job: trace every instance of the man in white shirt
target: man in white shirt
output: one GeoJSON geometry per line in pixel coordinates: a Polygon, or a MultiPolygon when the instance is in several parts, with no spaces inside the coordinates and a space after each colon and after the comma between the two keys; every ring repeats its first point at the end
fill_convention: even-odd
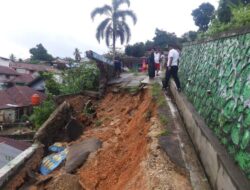
{"type": "Polygon", "coordinates": [[[168,87],[169,80],[171,76],[173,77],[178,91],[181,91],[180,80],[179,82],[178,73],[178,68],[179,56],[179,52],[175,49],[175,45],[169,45],[168,61],[167,65],[166,74],[166,78],[163,85],[163,88],[166,90],[168,87]]]}
{"type": "Polygon", "coordinates": [[[155,65],[156,71],[156,76],[159,76],[158,71],[159,73],[160,67],[160,53],[158,49],[157,49],[155,53],[154,54],[155,65]]]}

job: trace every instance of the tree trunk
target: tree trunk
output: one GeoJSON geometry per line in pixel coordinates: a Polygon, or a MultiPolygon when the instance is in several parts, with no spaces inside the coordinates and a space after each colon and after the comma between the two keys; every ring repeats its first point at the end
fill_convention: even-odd
{"type": "Polygon", "coordinates": [[[113,64],[114,62],[115,58],[116,54],[115,56],[116,44],[116,22],[113,18],[113,64]]]}

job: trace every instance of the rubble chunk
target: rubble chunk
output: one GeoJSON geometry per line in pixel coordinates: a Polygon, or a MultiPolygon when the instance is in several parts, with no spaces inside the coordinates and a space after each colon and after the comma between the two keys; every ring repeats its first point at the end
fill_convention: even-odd
{"type": "Polygon", "coordinates": [[[99,140],[95,138],[91,138],[78,143],[73,145],[68,148],[68,154],[66,159],[65,168],[65,169],[67,173],[71,173],[80,166],[87,160],[88,156],[90,153],[95,151],[100,148],[101,148],[102,142],[99,140]]]}

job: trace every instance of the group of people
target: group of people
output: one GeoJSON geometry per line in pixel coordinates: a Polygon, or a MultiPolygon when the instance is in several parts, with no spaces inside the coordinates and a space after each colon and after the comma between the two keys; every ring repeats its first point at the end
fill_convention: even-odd
{"type": "Polygon", "coordinates": [[[180,51],[178,50],[177,46],[173,45],[169,45],[169,50],[167,58],[167,61],[165,55],[162,53],[160,53],[159,49],[152,49],[148,58],[148,70],[149,78],[152,79],[156,76],[159,76],[159,71],[162,70],[162,72],[166,66],[165,80],[163,82],[163,87],[166,91],[168,88],[168,86],[169,80],[171,76],[173,77],[177,87],[178,91],[182,90],[181,89],[180,82],[178,76],[178,68],[180,55],[180,51]]]}

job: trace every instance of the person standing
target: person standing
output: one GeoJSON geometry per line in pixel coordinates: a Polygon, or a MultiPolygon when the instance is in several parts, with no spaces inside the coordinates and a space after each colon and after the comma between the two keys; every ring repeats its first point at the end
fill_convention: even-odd
{"type": "Polygon", "coordinates": [[[166,58],[164,52],[161,52],[160,63],[160,70],[163,71],[166,65],[165,66],[166,62],[166,58]]]}
{"type": "Polygon", "coordinates": [[[117,57],[116,56],[114,62],[115,72],[115,76],[116,78],[120,78],[121,70],[121,62],[119,58],[117,57]]]}
{"type": "Polygon", "coordinates": [[[158,48],[154,54],[154,59],[156,72],[156,76],[159,76],[160,64],[160,53],[158,48]]]}
{"type": "Polygon", "coordinates": [[[171,76],[173,77],[178,91],[180,92],[181,90],[180,82],[178,76],[178,69],[179,55],[180,55],[178,51],[174,48],[176,48],[175,45],[171,45],[173,44],[169,45],[168,62],[167,61],[166,77],[163,86],[163,87],[166,91],[168,88],[168,86],[169,80],[171,76]]]}
{"type": "Polygon", "coordinates": [[[148,74],[150,79],[153,79],[155,76],[155,62],[154,53],[154,49],[152,49],[149,56],[148,61],[148,74]]]}

